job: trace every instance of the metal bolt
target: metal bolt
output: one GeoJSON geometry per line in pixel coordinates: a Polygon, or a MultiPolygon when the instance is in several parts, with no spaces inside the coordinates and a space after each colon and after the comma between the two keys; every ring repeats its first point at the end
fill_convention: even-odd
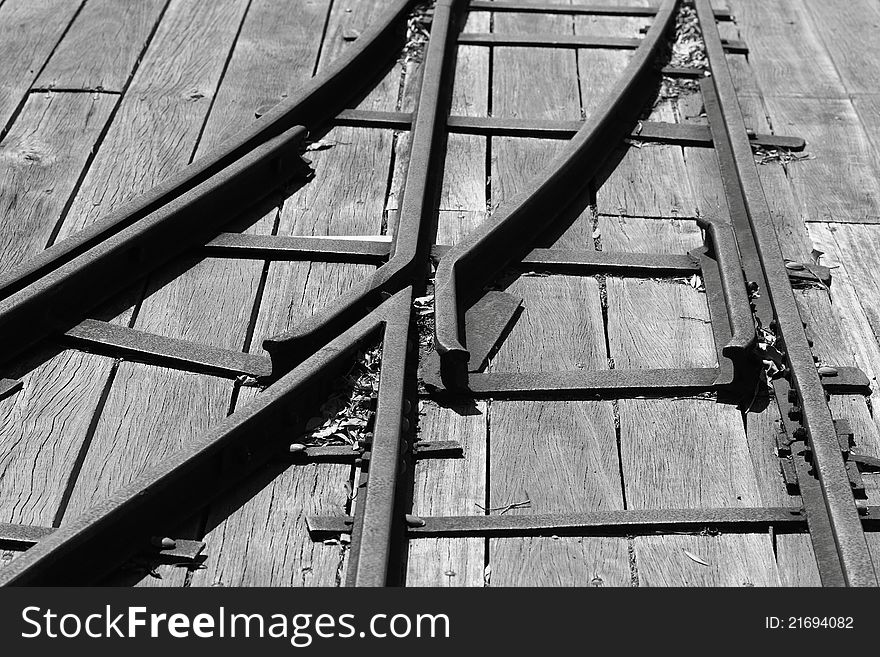
{"type": "Polygon", "coordinates": [[[789,418],[793,420],[800,420],[802,414],[800,406],[794,406],[788,410],[788,414],[789,418]]]}
{"type": "Polygon", "coordinates": [[[176,541],[168,537],[161,537],[155,536],[151,538],[151,544],[155,547],[159,548],[163,550],[172,550],[176,548],[176,541]]]}
{"type": "Polygon", "coordinates": [[[411,514],[406,514],[405,519],[408,526],[413,527],[423,527],[426,525],[426,521],[422,518],[418,516],[411,514]]]}
{"type": "Polygon", "coordinates": [[[789,389],[788,392],[788,401],[793,404],[797,402],[798,400],[798,395],[796,390],[794,389],[789,389]]]}

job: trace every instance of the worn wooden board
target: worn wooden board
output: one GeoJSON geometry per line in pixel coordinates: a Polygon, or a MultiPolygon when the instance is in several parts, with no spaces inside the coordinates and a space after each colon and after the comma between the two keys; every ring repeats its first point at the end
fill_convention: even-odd
{"type": "Polygon", "coordinates": [[[876,93],[880,79],[876,63],[880,57],[880,43],[876,37],[880,22],[880,7],[871,0],[824,0],[820,2],[807,2],[805,6],[811,15],[814,26],[828,51],[836,69],[847,91],[852,94],[865,93],[876,93]]]}
{"type": "Polygon", "coordinates": [[[55,50],[51,58],[35,83],[35,87],[80,90],[93,90],[113,92],[122,92],[170,0],[147,0],[136,2],[125,0],[93,0],[86,3],[55,50]]]}
{"type": "Polygon", "coordinates": [[[850,100],[795,98],[767,98],[766,102],[771,122],[778,133],[798,134],[808,141],[807,151],[815,158],[791,163],[788,173],[805,220],[853,223],[880,223],[880,159],[872,147],[850,100]]]}
{"type": "Polygon", "coordinates": [[[4,63],[0,79],[0,133],[5,133],[9,126],[9,122],[23,102],[28,90],[52,53],[82,4],[65,0],[9,0],[0,7],[0,58],[4,63]]]}
{"type": "Polygon", "coordinates": [[[20,364],[24,387],[19,393],[0,401],[0,486],[4,492],[0,499],[0,515],[2,521],[41,525],[52,525],[61,506],[71,476],[75,471],[84,439],[88,435],[89,425],[101,398],[112,361],[97,356],[70,351],[41,350],[37,355],[20,364]]]}
{"type": "MultiPolygon", "coordinates": [[[[596,193],[597,210],[602,214],[625,216],[694,217],[697,212],[697,205],[690,187],[681,147],[661,144],[645,144],[639,146],[628,146],[608,164],[615,168],[601,184],[596,193]],[[663,171],[667,183],[663,185],[653,184],[659,171],[663,171]]],[[[675,117],[670,103],[661,103],[651,114],[651,120],[673,122],[675,117]]]]}
{"type": "Polygon", "coordinates": [[[247,4],[244,0],[224,0],[211,3],[173,3],[168,9],[133,79],[118,111],[60,231],[59,239],[69,236],[126,201],[155,185],[190,162],[205,120],[223,73],[224,65],[247,4]]]}
{"type": "MultiPolygon", "coordinates": [[[[493,401],[489,408],[490,443],[489,448],[489,504],[499,514],[507,504],[529,501],[528,508],[510,510],[513,514],[622,508],[612,406],[607,402],[547,401],[493,401]]],[[[598,282],[592,277],[522,277],[509,286],[509,292],[524,295],[524,311],[490,365],[492,371],[551,371],[607,368],[598,282]]],[[[625,539],[587,538],[514,538],[489,540],[490,584],[503,586],[607,584],[621,586],[630,584],[629,556],[625,539]]],[[[561,119],[577,118],[580,111],[576,53],[498,47],[494,52],[492,115],[561,119]]],[[[518,192],[534,176],[540,175],[562,144],[554,141],[492,138],[491,207],[518,192]]],[[[494,19],[495,33],[570,33],[574,25],[571,16],[545,16],[537,18],[497,14],[494,19]]],[[[575,248],[593,249],[591,221],[586,211],[560,239],[546,238],[548,242],[575,248]]]]}
{"type": "Polygon", "coordinates": [[[11,130],[0,144],[0,263],[7,270],[26,260],[46,247],[95,145],[116,102],[115,98],[103,95],[40,93],[30,95],[11,130]]]}
{"type": "Polygon", "coordinates": [[[759,2],[744,0],[730,0],[741,38],[749,45],[748,63],[757,80],[757,85],[765,96],[797,96],[835,98],[845,97],[846,92],[833,62],[819,33],[822,28],[815,25],[809,6],[816,3],[803,0],[766,0],[759,2]]]}

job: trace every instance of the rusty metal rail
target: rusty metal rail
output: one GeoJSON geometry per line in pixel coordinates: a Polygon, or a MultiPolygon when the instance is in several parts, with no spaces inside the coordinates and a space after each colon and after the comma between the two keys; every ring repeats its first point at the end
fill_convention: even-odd
{"type": "MultiPolygon", "coordinates": [[[[436,4],[414,113],[353,111],[350,106],[395,59],[412,2],[397,0],[351,54],[291,101],[267,114],[246,137],[197,162],[180,175],[0,279],[0,335],[5,339],[7,363],[36,341],[52,338],[77,348],[220,376],[254,375],[269,387],[186,449],[171,455],[106,500],[59,528],[1,527],[0,536],[31,547],[0,572],[0,585],[95,583],[135,554],[163,555],[150,538],[171,533],[186,511],[194,512],[271,460],[354,462],[360,471],[352,517],[309,518],[309,530],[316,536],[352,534],[346,583],[357,587],[401,584],[407,541],[434,536],[628,535],[716,529],[727,532],[809,532],[824,585],[877,585],[863,532],[878,528],[878,508],[857,508],[840,441],[826,401],[828,393],[863,391],[869,381],[855,368],[837,368],[823,377],[817,372],[791,290],[791,280],[804,275],[785,268],[751,155],[754,142],[802,149],[803,140],[747,132],[724,55],[744,45],[720,40],[714,21],[730,19],[729,11],[713,11],[708,0],[695,2],[712,72],[701,83],[709,127],[639,123],[638,119],[663,74],[697,77],[702,73],[664,67],[664,43],[675,23],[679,0],[666,0],[657,8],[440,0],[436,4]],[[774,330],[785,347],[786,374],[771,384],[790,438],[784,446],[796,461],[802,508],[662,510],[508,516],[414,518],[408,515],[411,483],[401,468],[416,458],[460,456],[458,444],[413,445],[416,367],[411,310],[414,293],[424,289],[432,261],[436,263],[434,356],[422,364],[423,382],[432,393],[472,397],[615,398],[715,391],[721,403],[744,403],[765,378],[756,348],[760,330],[774,330]],[[719,366],[715,368],[519,374],[483,371],[487,356],[519,308],[517,298],[484,288],[509,268],[587,274],[610,272],[625,276],[703,274],[719,366]],[[194,247],[215,256],[372,263],[379,266],[369,278],[310,319],[263,343],[268,356],[239,353],[156,336],[88,318],[88,310],[179,253],[194,247]],[[450,116],[457,44],[478,43],[492,48],[511,39],[461,34],[468,10],[652,17],[653,23],[642,39],[613,42],[606,39],[519,39],[518,46],[635,47],[630,65],[599,108],[584,122],[517,121],[450,116]],[[534,248],[535,240],[575,205],[618,145],[627,137],[716,148],[731,220],[700,219],[707,244],[685,255],[611,254],[534,248]],[[410,150],[398,226],[391,241],[268,237],[223,232],[223,224],[291,184],[306,185],[309,175],[298,156],[303,137],[335,124],[411,131],[410,150]],[[432,245],[431,225],[444,163],[446,135],[452,132],[571,139],[545,172],[454,248],[432,245]],[[373,438],[354,452],[308,447],[292,459],[287,442],[273,438],[301,425],[360,346],[381,339],[381,368],[373,438]],[[758,300],[749,298],[753,284],[764,293],[758,300]],[[222,214],[208,227],[198,219],[222,214]],[[95,286],[110,277],[114,285],[95,286]]],[[[16,394],[16,381],[4,380],[1,394],[16,394]]]]}

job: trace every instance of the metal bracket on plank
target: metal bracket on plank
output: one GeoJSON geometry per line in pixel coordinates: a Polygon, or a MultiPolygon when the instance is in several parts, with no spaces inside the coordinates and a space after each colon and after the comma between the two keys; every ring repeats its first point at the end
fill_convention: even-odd
{"type": "MultiPolygon", "coordinates": [[[[583,120],[526,119],[513,117],[476,117],[457,115],[450,115],[445,122],[450,133],[489,136],[503,136],[558,139],[571,139],[584,124],[583,120]]],[[[633,140],[701,147],[711,147],[713,142],[709,127],[705,124],[640,121],[628,137],[633,140]]],[[[377,128],[412,129],[412,113],[360,110],[346,110],[334,119],[335,125],[377,128]]],[[[768,148],[780,148],[791,151],[802,151],[806,144],[804,138],[759,133],[749,129],[748,135],[752,145],[768,148]]],[[[258,241],[260,237],[252,236],[251,240],[258,241]]],[[[291,240],[300,238],[286,238],[291,240]]]]}
{"type": "MultiPolygon", "coordinates": [[[[699,532],[710,529],[731,533],[750,533],[773,528],[775,533],[800,532],[806,530],[806,518],[801,509],[796,507],[759,507],[754,508],[664,509],[597,511],[580,513],[507,515],[503,514],[464,516],[411,517],[407,532],[409,539],[440,537],[498,537],[563,535],[570,536],[597,536],[648,535],[699,532]]],[[[306,519],[310,535],[316,541],[330,536],[351,533],[353,520],[347,516],[311,516],[306,519]]],[[[874,522],[880,519],[880,509],[872,507],[864,520],[874,522]]]]}
{"type": "MultiPolygon", "coordinates": [[[[174,539],[159,537],[154,537],[149,547],[144,548],[137,557],[154,559],[164,563],[183,563],[196,561],[201,556],[206,544],[202,541],[185,539],[174,539]]],[[[27,550],[55,532],[56,528],[10,523],[0,523],[0,545],[18,549],[27,550]]]]}
{"type": "MultiPolygon", "coordinates": [[[[359,445],[353,446],[344,445],[330,446],[321,446],[293,444],[290,451],[290,457],[293,462],[302,464],[311,463],[354,463],[364,460],[369,460],[369,452],[359,445]]],[[[417,460],[447,458],[463,458],[463,445],[458,441],[422,441],[413,444],[413,457],[417,460]]]]}

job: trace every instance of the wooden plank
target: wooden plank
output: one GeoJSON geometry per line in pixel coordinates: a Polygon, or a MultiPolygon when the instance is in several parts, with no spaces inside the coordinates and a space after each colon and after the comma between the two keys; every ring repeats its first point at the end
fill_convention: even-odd
{"type": "Polygon", "coordinates": [[[825,0],[821,2],[809,2],[805,4],[812,17],[815,28],[828,51],[847,91],[852,94],[863,93],[876,93],[880,80],[876,64],[880,55],[880,42],[877,38],[877,30],[880,25],[880,8],[877,3],[870,0],[825,0]]]}
{"type": "Polygon", "coordinates": [[[833,98],[843,98],[846,92],[834,64],[819,35],[808,8],[811,3],[803,0],[767,0],[760,2],[732,0],[731,3],[741,37],[749,46],[748,62],[757,79],[757,85],[764,96],[799,96],[833,98]]]}
{"type": "Polygon", "coordinates": [[[62,239],[76,232],[122,203],[150,188],[189,163],[223,71],[223,66],[247,5],[246,0],[224,0],[210,3],[175,2],[168,8],[88,173],[81,189],[62,226],[58,239],[62,239]]]}
{"type": "MultiPolygon", "coordinates": [[[[420,515],[480,515],[487,504],[486,479],[487,403],[483,401],[455,404],[421,401],[417,437],[421,440],[458,440],[464,447],[464,459],[421,460],[416,463],[414,476],[413,513],[420,515]]],[[[486,218],[486,166],[487,138],[473,135],[448,135],[436,243],[454,244],[486,218]]],[[[411,541],[409,546],[406,583],[410,586],[480,586],[484,585],[485,538],[438,538],[411,541]]],[[[452,96],[452,113],[469,116],[487,116],[489,94],[489,49],[462,45],[457,52],[455,79],[452,96]]],[[[474,12],[469,15],[464,31],[487,32],[489,28],[489,15],[481,12],[474,12]]],[[[403,172],[398,169],[392,191],[401,186],[403,172]]],[[[389,209],[396,196],[389,197],[389,209]]]]}
{"type": "Polygon", "coordinates": [[[54,349],[43,349],[18,365],[14,371],[6,374],[23,378],[23,388],[19,393],[0,401],[0,486],[4,492],[0,499],[0,518],[5,522],[50,526],[54,523],[71,476],[75,470],[83,442],[87,435],[91,419],[98,405],[113,361],[93,355],[54,349]]]}
{"type": "Polygon", "coordinates": [[[851,98],[853,105],[864,129],[870,141],[875,160],[880,161],[880,95],[862,95],[851,98]]]}
{"type": "Polygon", "coordinates": [[[68,26],[83,3],[66,0],[7,0],[0,8],[0,59],[3,63],[3,71],[0,75],[0,132],[5,133],[11,119],[22,102],[30,86],[51,55],[68,26]]]}
{"type": "Polygon", "coordinates": [[[0,145],[0,261],[7,270],[26,260],[46,247],[81,174],[88,161],[88,157],[116,103],[115,98],[99,94],[31,94],[12,128],[0,145]]]}
{"type": "MultiPolygon", "coordinates": [[[[529,508],[515,509],[509,513],[530,513],[622,508],[612,406],[607,402],[494,402],[490,405],[490,507],[500,507],[529,500],[529,508]]],[[[525,297],[524,311],[489,367],[494,371],[574,370],[578,368],[607,369],[598,281],[590,277],[523,277],[515,280],[509,290],[525,297]]],[[[626,539],[588,538],[517,538],[489,540],[491,585],[586,585],[592,582],[623,586],[631,582],[626,539]]],[[[494,55],[492,115],[508,117],[571,119],[580,115],[576,53],[549,50],[531,51],[514,48],[497,48],[494,55]]],[[[516,193],[533,176],[540,174],[560,146],[556,142],[503,138],[492,138],[492,206],[516,193]]],[[[494,30],[500,33],[566,33],[572,30],[573,19],[562,16],[525,17],[500,13],[494,17],[494,30]]],[[[558,240],[548,236],[549,243],[593,249],[589,212],[558,240]]]]}
{"type": "Polygon", "coordinates": [[[122,92],[134,69],[169,0],[150,0],[135,2],[124,0],[92,0],[86,4],[69,29],[35,83],[38,88],[74,89],[122,92]]]}
{"type": "Polygon", "coordinates": [[[807,139],[809,152],[816,158],[790,163],[788,173],[805,219],[810,222],[823,221],[851,223],[880,223],[880,160],[873,150],[851,103],[847,100],[821,99],[766,98],[767,106],[775,130],[782,133],[796,133],[807,139]]]}
{"type": "MultiPolygon", "coordinates": [[[[707,399],[619,400],[621,460],[628,508],[760,506],[760,493],[742,418],[735,408],[707,399]]],[[[716,360],[704,295],[682,283],[608,278],[608,336],[610,352],[618,369],[711,366],[716,360]]],[[[724,535],[698,538],[636,538],[634,544],[640,583],[650,585],[716,585],[749,582],[761,585],[779,582],[769,537],[758,535],[724,535]],[[684,555],[684,550],[713,556],[718,567],[702,567],[684,555]]],[[[608,217],[600,221],[603,243],[610,250],[686,250],[700,243],[700,234],[694,223],[608,217]]],[[[671,184],[658,174],[653,184],[671,184]]]]}
{"type": "MultiPolygon", "coordinates": [[[[606,173],[599,175],[597,182],[600,186],[596,193],[596,202],[599,213],[619,216],[694,217],[697,212],[697,205],[690,187],[681,147],[659,144],[642,144],[639,146],[629,146],[619,150],[606,167],[606,173]],[[658,171],[663,171],[668,184],[664,186],[652,184],[658,171]]],[[[671,103],[663,102],[655,106],[649,120],[673,122],[675,119],[671,103]]]]}

